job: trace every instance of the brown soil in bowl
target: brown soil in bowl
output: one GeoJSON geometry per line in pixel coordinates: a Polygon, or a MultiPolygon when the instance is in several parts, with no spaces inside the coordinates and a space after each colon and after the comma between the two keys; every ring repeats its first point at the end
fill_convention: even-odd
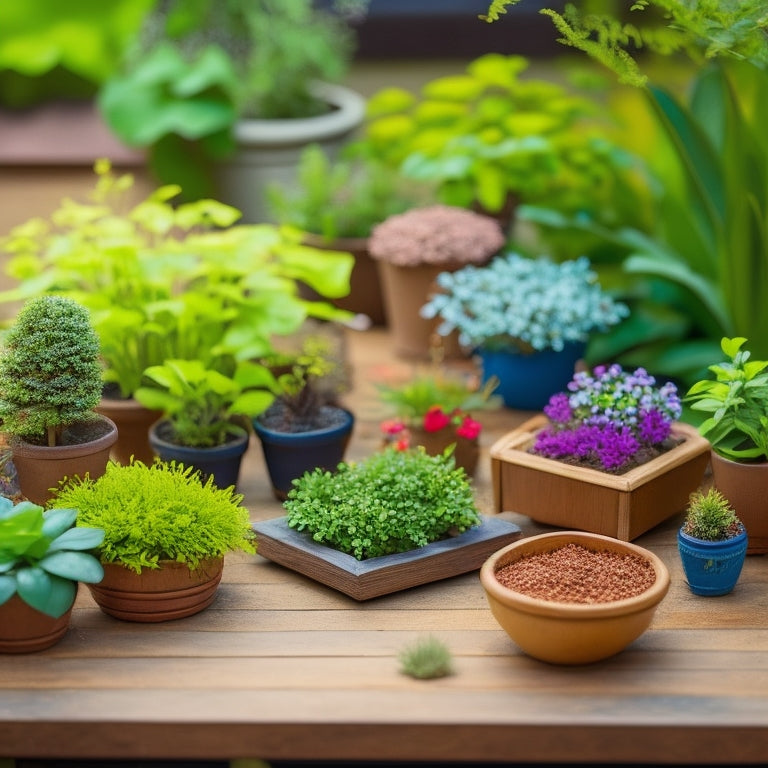
{"type": "Polygon", "coordinates": [[[503,566],[495,574],[497,579],[503,586],[530,597],[556,602],[589,604],[618,601],[639,595],[655,583],[656,575],[651,563],[638,555],[621,553],[608,550],[592,550],[577,544],[571,543],[550,551],[531,554],[503,566]]]}

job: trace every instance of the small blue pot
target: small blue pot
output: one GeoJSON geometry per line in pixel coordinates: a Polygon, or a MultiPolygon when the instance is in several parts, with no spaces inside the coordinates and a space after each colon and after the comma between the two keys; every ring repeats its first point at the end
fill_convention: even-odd
{"type": "Polygon", "coordinates": [[[264,426],[257,417],[253,422],[254,431],[260,440],[274,496],[280,500],[284,500],[295,479],[299,478],[306,472],[321,467],[332,472],[343,459],[354,424],[354,414],[342,408],[345,420],[340,425],[325,429],[291,433],[275,431],[264,426]]]}
{"type": "Polygon", "coordinates": [[[747,533],[744,529],[740,535],[723,541],[706,541],[692,537],[679,529],[678,534],[678,547],[683,567],[689,587],[694,594],[705,596],[725,595],[732,591],[738,580],[745,560],[747,548],[747,533]]]}
{"type": "Polygon", "coordinates": [[[585,354],[586,343],[571,342],[561,351],[546,350],[529,354],[504,351],[491,351],[478,348],[477,353],[481,361],[483,383],[487,382],[492,376],[496,376],[500,383],[494,394],[501,396],[506,407],[521,410],[541,411],[553,394],[564,390],[573,376],[576,363],[585,354]]]}

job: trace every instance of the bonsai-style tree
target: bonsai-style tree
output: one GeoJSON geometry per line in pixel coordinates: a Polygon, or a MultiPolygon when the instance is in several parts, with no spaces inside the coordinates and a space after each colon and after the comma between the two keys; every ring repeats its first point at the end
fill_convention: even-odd
{"type": "Polygon", "coordinates": [[[8,434],[31,443],[53,446],[63,444],[62,434],[66,427],[95,417],[94,409],[101,397],[102,379],[99,358],[99,340],[90,322],[88,310],[72,299],[51,294],[26,301],[6,337],[0,359],[0,418],[3,430],[8,434]]]}

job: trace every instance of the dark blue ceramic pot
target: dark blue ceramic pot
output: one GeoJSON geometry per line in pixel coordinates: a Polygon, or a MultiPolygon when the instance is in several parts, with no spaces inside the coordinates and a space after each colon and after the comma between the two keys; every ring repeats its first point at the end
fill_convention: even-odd
{"type": "Polygon", "coordinates": [[[504,351],[491,351],[480,348],[476,352],[481,362],[483,384],[495,375],[500,383],[494,394],[501,396],[506,407],[521,410],[541,411],[553,394],[564,390],[573,376],[577,361],[585,354],[586,344],[574,342],[566,345],[562,351],[546,350],[529,354],[504,351]]]}
{"type": "Polygon", "coordinates": [[[686,579],[692,592],[697,595],[708,596],[724,595],[732,591],[738,580],[745,560],[747,547],[747,533],[744,529],[741,534],[735,537],[721,541],[707,541],[695,538],[683,532],[682,527],[678,532],[678,547],[686,579]]]}

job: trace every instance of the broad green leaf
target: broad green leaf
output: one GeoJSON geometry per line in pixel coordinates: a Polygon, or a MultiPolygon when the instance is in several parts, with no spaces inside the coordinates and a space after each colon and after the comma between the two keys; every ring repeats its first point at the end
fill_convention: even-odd
{"type": "Polygon", "coordinates": [[[1,605],[8,601],[16,592],[16,578],[12,575],[0,575],[0,605],[1,605]]]}
{"type": "Polygon", "coordinates": [[[42,531],[44,535],[51,539],[55,539],[73,526],[76,520],[78,514],[76,510],[68,509],[51,509],[44,513],[44,521],[42,531]]]}
{"type": "Polygon", "coordinates": [[[97,547],[103,542],[105,534],[104,530],[96,528],[82,527],[77,527],[66,531],[53,541],[48,550],[49,554],[55,552],[62,550],[72,550],[83,551],[93,549],[97,547]]]}
{"type": "Polygon", "coordinates": [[[99,561],[93,556],[84,552],[54,552],[41,560],[38,566],[48,573],[67,579],[89,583],[98,583],[103,577],[103,569],[99,561]]]}

